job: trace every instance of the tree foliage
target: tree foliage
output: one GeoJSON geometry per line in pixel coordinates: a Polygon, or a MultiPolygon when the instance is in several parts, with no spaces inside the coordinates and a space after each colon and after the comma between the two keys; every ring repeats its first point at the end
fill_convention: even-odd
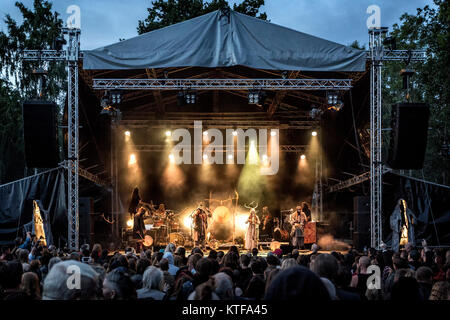
{"type": "MultiPolygon", "coordinates": [[[[450,79],[448,75],[450,68],[450,2],[441,0],[434,0],[434,6],[427,6],[417,9],[417,15],[404,14],[400,17],[400,24],[394,24],[391,35],[397,39],[397,49],[426,49],[428,57],[425,63],[416,63],[409,66],[417,71],[412,83],[413,87],[411,101],[425,102],[429,103],[431,108],[428,137],[428,142],[424,167],[423,171],[412,172],[414,176],[445,184],[450,184],[450,160],[449,156],[450,130],[450,79]]],[[[389,127],[391,104],[405,100],[400,73],[401,68],[405,68],[405,64],[395,63],[388,63],[383,74],[384,83],[383,94],[383,115],[384,127],[389,127]]]]}
{"type": "MultiPolygon", "coordinates": [[[[194,18],[198,16],[224,8],[229,6],[228,1],[224,0],[213,0],[209,1],[197,0],[156,0],[151,3],[152,7],[147,9],[149,14],[147,18],[138,22],[138,33],[141,34],[194,18]]],[[[268,19],[266,13],[259,13],[260,7],[264,5],[264,0],[243,0],[241,3],[233,5],[233,10],[245,14],[264,20],[268,19]]]]}
{"type": "Polygon", "coordinates": [[[15,3],[16,8],[20,11],[22,18],[20,23],[16,21],[9,15],[5,15],[6,32],[0,31],[0,155],[0,183],[16,179],[22,177],[24,172],[24,156],[21,101],[36,98],[38,94],[38,79],[33,73],[33,69],[43,67],[48,70],[47,83],[44,98],[57,101],[62,104],[66,86],[65,62],[54,62],[50,63],[22,61],[21,56],[24,49],[49,49],[52,45],[54,40],[60,33],[63,21],[58,18],[58,14],[52,11],[52,6],[50,2],[41,0],[34,0],[32,9],[19,2],[15,3]]]}

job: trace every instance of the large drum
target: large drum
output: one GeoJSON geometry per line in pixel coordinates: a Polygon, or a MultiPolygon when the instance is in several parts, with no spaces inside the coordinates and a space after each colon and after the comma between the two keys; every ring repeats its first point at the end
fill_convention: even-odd
{"type": "Polygon", "coordinates": [[[283,227],[282,229],[287,232],[290,233],[292,229],[292,224],[288,221],[286,220],[285,222],[284,220],[283,227]]]}
{"type": "Polygon", "coordinates": [[[177,232],[173,232],[169,234],[169,242],[175,244],[175,246],[184,246],[185,242],[185,238],[184,237],[181,233],[177,232]]]}
{"type": "Polygon", "coordinates": [[[274,233],[274,238],[276,241],[280,241],[284,242],[289,241],[289,232],[285,230],[283,230],[279,228],[275,228],[274,233]]]}

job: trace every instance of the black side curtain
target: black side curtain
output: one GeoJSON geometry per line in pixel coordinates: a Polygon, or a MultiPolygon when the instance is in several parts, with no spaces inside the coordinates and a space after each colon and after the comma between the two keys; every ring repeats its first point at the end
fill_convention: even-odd
{"type": "Polygon", "coordinates": [[[62,245],[65,243],[67,235],[67,216],[65,183],[64,176],[65,170],[62,168],[57,168],[45,172],[0,186],[0,244],[13,244],[15,238],[19,236],[24,237],[27,231],[32,231],[33,207],[33,200],[37,200],[40,209],[48,244],[62,245]]]}

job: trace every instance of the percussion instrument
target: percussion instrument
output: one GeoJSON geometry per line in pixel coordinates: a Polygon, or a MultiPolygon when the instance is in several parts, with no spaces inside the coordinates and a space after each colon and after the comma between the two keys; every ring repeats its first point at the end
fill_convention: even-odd
{"type": "Polygon", "coordinates": [[[281,228],[275,228],[274,231],[274,239],[277,241],[289,241],[289,235],[288,231],[280,229],[281,228]]]}
{"type": "Polygon", "coordinates": [[[148,234],[147,233],[144,237],[143,245],[147,247],[149,247],[153,245],[153,240],[152,236],[151,236],[148,234]]]}
{"type": "Polygon", "coordinates": [[[184,246],[185,242],[185,238],[184,237],[181,233],[177,232],[173,232],[169,234],[169,242],[173,243],[176,246],[184,246]]]}
{"type": "Polygon", "coordinates": [[[290,233],[292,229],[292,224],[288,221],[286,220],[283,224],[283,225],[282,229],[287,232],[290,233]]]}

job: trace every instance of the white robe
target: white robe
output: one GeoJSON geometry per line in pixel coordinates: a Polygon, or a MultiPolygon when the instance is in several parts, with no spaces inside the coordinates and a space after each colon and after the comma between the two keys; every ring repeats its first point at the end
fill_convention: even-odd
{"type": "Polygon", "coordinates": [[[254,249],[252,248],[257,248],[259,233],[258,235],[260,220],[255,214],[253,219],[249,218],[246,223],[250,224],[249,225],[245,236],[245,249],[250,250],[254,249]]]}

